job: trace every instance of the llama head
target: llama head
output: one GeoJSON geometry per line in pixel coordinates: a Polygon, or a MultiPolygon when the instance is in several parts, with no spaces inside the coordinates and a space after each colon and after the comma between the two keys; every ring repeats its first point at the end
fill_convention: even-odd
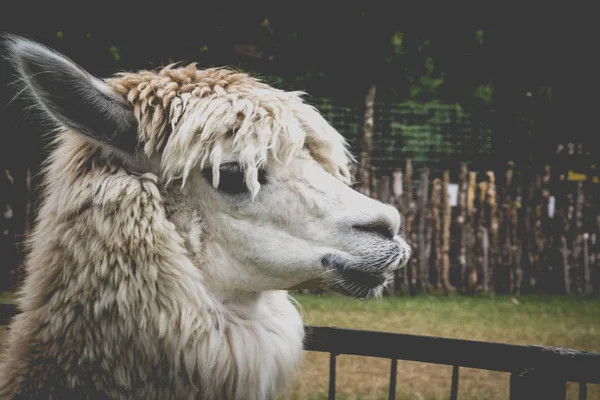
{"type": "Polygon", "coordinates": [[[95,78],[65,57],[43,46],[25,39],[14,37],[8,39],[10,56],[35,103],[57,126],[59,135],[66,131],[78,134],[103,151],[92,153],[89,157],[115,156],[131,171],[158,175],[164,200],[190,217],[188,235],[198,253],[197,264],[212,287],[223,292],[250,292],[297,287],[307,282],[324,282],[337,291],[360,298],[367,298],[379,294],[393,271],[405,263],[411,253],[408,245],[398,236],[400,217],[396,209],[358,193],[350,187],[349,163],[353,161],[343,137],[312,107],[303,102],[299,93],[277,90],[245,74],[222,69],[198,70],[194,64],[184,67],[169,66],[161,70],[118,74],[106,80],[95,78]]]}

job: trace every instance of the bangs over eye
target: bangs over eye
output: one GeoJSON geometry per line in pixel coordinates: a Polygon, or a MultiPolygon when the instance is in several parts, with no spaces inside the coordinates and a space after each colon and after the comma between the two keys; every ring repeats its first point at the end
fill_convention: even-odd
{"type": "MultiPolygon", "coordinates": [[[[219,182],[217,189],[221,192],[232,195],[237,195],[246,193],[250,193],[248,187],[245,181],[245,172],[243,166],[236,162],[228,162],[220,165],[219,171],[220,175],[219,182]]],[[[213,186],[213,178],[212,167],[201,170],[206,180],[213,186]]],[[[258,174],[258,180],[261,185],[263,185],[267,183],[266,173],[263,169],[259,169],[258,174]]]]}

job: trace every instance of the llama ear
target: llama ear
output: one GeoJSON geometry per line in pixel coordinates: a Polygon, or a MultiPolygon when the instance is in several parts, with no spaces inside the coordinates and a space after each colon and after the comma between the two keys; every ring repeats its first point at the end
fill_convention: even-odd
{"type": "Polygon", "coordinates": [[[8,36],[6,39],[9,57],[36,103],[55,123],[80,133],[98,142],[131,154],[135,149],[137,142],[137,123],[131,106],[119,96],[103,81],[92,76],[65,56],[40,44],[18,36],[8,36]]]}

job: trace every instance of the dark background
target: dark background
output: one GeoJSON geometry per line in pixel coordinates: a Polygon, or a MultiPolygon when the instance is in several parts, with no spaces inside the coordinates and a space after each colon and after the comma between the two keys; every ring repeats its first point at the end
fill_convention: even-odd
{"type": "MultiPolygon", "coordinates": [[[[261,3],[217,4],[167,2],[127,6],[107,3],[74,7],[55,3],[13,2],[2,6],[0,32],[24,35],[61,51],[95,75],[106,76],[118,71],[155,68],[176,61],[197,61],[201,67],[225,65],[251,72],[277,87],[307,91],[313,99],[328,98],[332,103],[351,105],[360,119],[368,85],[377,84],[377,101],[384,105],[409,101],[418,104],[458,104],[476,120],[485,122],[491,133],[491,152],[479,154],[475,151],[468,161],[478,169],[502,170],[507,160],[515,161],[519,170],[539,169],[544,163],[555,162],[556,144],[569,142],[583,143],[587,159],[596,160],[598,152],[594,144],[598,131],[596,120],[598,105],[598,32],[591,10],[572,7],[567,9],[516,6],[491,9],[444,7],[432,4],[414,8],[400,2],[395,6],[378,7],[369,3],[346,4],[299,2],[276,6],[261,3]]],[[[24,250],[21,244],[26,230],[27,202],[35,209],[39,166],[44,157],[47,140],[36,116],[20,98],[15,99],[14,74],[3,58],[0,62],[0,181],[0,206],[11,204],[12,218],[0,218],[0,245],[2,286],[11,286],[14,276],[4,272],[14,269],[24,250]]],[[[446,167],[457,165],[458,159],[440,158],[446,167]]],[[[345,134],[344,121],[338,122],[340,131],[345,134]]]]}

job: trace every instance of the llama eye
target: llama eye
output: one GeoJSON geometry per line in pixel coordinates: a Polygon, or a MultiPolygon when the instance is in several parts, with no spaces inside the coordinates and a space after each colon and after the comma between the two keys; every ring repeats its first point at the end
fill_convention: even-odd
{"type": "MultiPolygon", "coordinates": [[[[249,191],[244,178],[244,168],[238,163],[227,163],[221,165],[219,170],[220,174],[219,185],[217,189],[222,192],[233,195],[243,194],[249,192],[249,191]]],[[[212,168],[207,168],[202,171],[208,182],[212,185],[213,183],[212,168]]],[[[266,183],[266,176],[265,171],[261,169],[259,172],[258,180],[261,185],[266,183]]]]}

